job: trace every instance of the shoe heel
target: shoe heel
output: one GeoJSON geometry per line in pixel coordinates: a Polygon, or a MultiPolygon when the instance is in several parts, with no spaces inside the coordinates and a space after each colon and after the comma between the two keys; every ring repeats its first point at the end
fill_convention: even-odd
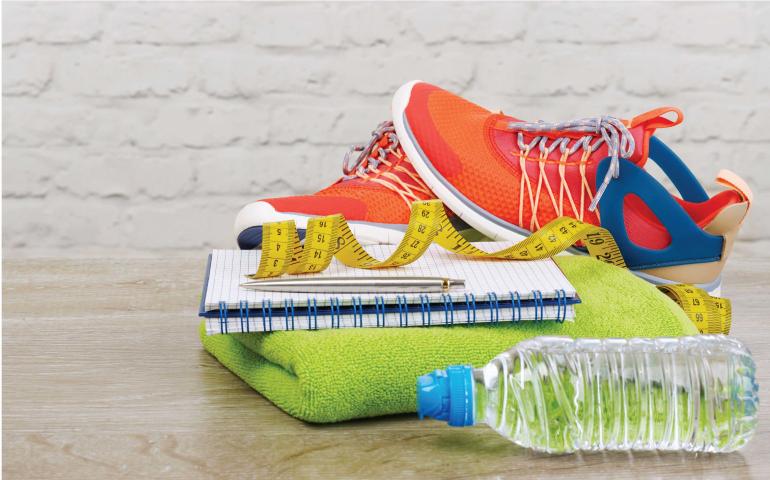
{"type": "MultiPolygon", "coordinates": [[[[718,214],[703,230],[713,235],[722,236],[724,240],[722,254],[718,261],[639,270],[645,276],[649,276],[652,283],[688,283],[710,287],[719,280],[721,273],[732,250],[733,244],[739,230],[749,210],[749,201],[731,205],[718,214]]],[[[703,289],[709,291],[709,287],[703,289]]]]}

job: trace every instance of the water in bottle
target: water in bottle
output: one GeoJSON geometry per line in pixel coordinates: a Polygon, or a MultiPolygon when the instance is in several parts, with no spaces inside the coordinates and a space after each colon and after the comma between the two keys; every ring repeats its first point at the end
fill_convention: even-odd
{"type": "Polygon", "coordinates": [[[755,378],[755,364],[747,348],[740,341],[720,335],[701,335],[688,337],[643,339],[572,339],[564,337],[541,337],[525,341],[498,356],[483,368],[475,369],[469,366],[453,366],[419,377],[417,387],[419,415],[447,421],[452,427],[486,423],[503,436],[522,446],[552,453],[605,450],[672,450],[727,452],[740,448],[750,439],[757,425],[758,387],[755,378]]]}

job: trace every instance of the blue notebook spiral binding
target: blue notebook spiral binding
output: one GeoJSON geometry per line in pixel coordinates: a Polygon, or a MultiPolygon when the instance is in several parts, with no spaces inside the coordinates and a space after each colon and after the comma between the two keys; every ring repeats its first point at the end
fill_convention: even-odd
{"type": "Polygon", "coordinates": [[[341,315],[340,312],[340,301],[338,297],[335,297],[330,300],[329,308],[330,306],[331,328],[340,328],[341,315]],[[335,317],[336,319],[336,326],[335,323],[335,317]]]}
{"type": "Polygon", "coordinates": [[[466,292],[465,296],[466,304],[466,314],[467,322],[465,323],[472,324],[476,324],[476,305],[475,296],[473,293],[467,294],[466,292]],[[472,321],[471,318],[471,312],[472,314],[472,321]]]}
{"type": "MultiPolygon", "coordinates": [[[[377,327],[385,327],[386,317],[386,306],[384,297],[380,296],[375,296],[375,307],[376,323],[377,327]]],[[[363,327],[363,312],[361,318],[361,323],[359,326],[363,327]]]]}
{"type": "Polygon", "coordinates": [[[450,296],[446,294],[442,294],[441,296],[443,304],[444,310],[444,321],[445,325],[454,325],[454,305],[450,296]]]}
{"type": "Polygon", "coordinates": [[[272,301],[268,299],[262,301],[262,321],[263,331],[272,331],[272,301]]]}
{"type": "Polygon", "coordinates": [[[559,323],[563,323],[566,319],[567,307],[567,295],[565,290],[561,289],[556,291],[557,297],[557,308],[556,319],[559,323]]]}
{"type": "Polygon", "coordinates": [[[229,333],[228,328],[228,324],[227,320],[228,318],[228,314],[226,302],[220,301],[219,304],[219,308],[218,313],[219,311],[220,330],[223,335],[229,333]]]}
{"type": "Polygon", "coordinates": [[[241,332],[249,333],[250,331],[249,310],[247,301],[239,301],[239,314],[241,322],[241,332]]]}
{"type": "Polygon", "coordinates": [[[522,320],[522,315],[521,298],[519,292],[509,292],[511,299],[512,304],[511,305],[511,309],[512,315],[511,322],[518,322],[522,320]]]}
{"type": "Polygon", "coordinates": [[[399,327],[409,327],[409,320],[408,315],[409,315],[407,299],[404,295],[397,295],[397,305],[399,317],[399,327]]]}
{"type": "Polygon", "coordinates": [[[499,304],[497,296],[494,292],[490,292],[488,296],[489,307],[491,318],[490,322],[494,324],[499,323],[499,304]]]}
{"type": "Polygon", "coordinates": [[[360,297],[352,297],[353,319],[353,323],[354,327],[363,327],[363,308],[362,301],[360,297]]]}
{"type": "Polygon", "coordinates": [[[314,298],[307,300],[307,306],[308,330],[317,330],[317,314],[318,316],[317,300],[314,298]]]}
{"type": "Polygon", "coordinates": [[[286,321],[285,324],[285,329],[289,331],[289,321],[291,324],[291,330],[295,330],[295,322],[294,303],[294,299],[284,299],[284,313],[286,321]]]}
{"type": "Polygon", "coordinates": [[[420,300],[421,318],[423,326],[431,326],[431,307],[429,295],[421,294],[419,298],[420,300]],[[425,322],[427,317],[427,323],[425,322]]]}
{"type": "MultiPolygon", "coordinates": [[[[432,302],[428,294],[419,294],[418,303],[409,303],[407,295],[397,295],[394,303],[388,304],[384,296],[374,296],[374,304],[365,304],[360,296],[351,297],[348,305],[338,297],[332,297],[328,304],[319,307],[317,299],[308,297],[306,307],[306,329],[317,330],[319,314],[329,318],[330,328],[365,328],[365,318],[367,314],[374,316],[375,326],[380,328],[387,327],[389,315],[394,322],[398,315],[398,327],[410,327],[410,314],[419,313],[421,319],[416,325],[427,326],[438,324],[449,326],[461,323],[472,325],[477,323],[479,311],[488,311],[488,324],[498,324],[504,321],[515,323],[523,321],[525,308],[534,315],[534,321],[546,320],[546,307],[552,308],[548,319],[561,323],[565,321],[570,310],[569,306],[580,301],[569,297],[565,290],[557,290],[555,298],[545,300],[542,291],[534,290],[524,300],[519,292],[509,291],[505,296],[489,292],[479,305],[475,294],[467,293],[459,299],[443,293],[437,301],[432,302]],[[510,316],[501,317],[501,310],[510,309],[510,316]],[[343,324],[343,317],[352,318],[352,323],[343,324]],[[437,320],[433,314],[443,314],[443,321],[437,320]]],[[[284,330],[294,330],[302,327],[297,321],[294,299],[285,299],[275,312],[271,300],[265,298],[258,307],[246,301],[240,301],[236,310],[228,310],[225,302],[219,302],[218,314],[219,324],[219,333],[252,332],[269,332],[274,330],[273,317],[282,318],[284,330]],[[238,320],[229,324],[231,319],[238,320]]]]}

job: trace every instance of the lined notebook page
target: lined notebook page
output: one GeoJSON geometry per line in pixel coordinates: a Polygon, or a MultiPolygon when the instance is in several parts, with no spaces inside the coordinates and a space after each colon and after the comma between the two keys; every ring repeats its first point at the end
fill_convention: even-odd
{"type": "MultiPolygon", "coordinates": [[[[465,288],[449,293],[454,301],[465,302],[465,294],[473,294],[478,302],[487,299],[490,292],[509,298],[510,291],[518,293],[522,300],[533,298],[533,291],[540,291],[545,299],[556,297],[556,291],[563,290],[569,299],[576,295],[575,289],[552,259],[529,261],[480,260],[453,254],[433,244],[420,259],[404,267],[366,270],[349,268],[334,259],[328,269],[319,274],[299,275],[295,277],[346,276],[364,277],[369,276],[430,276],[465,279],[465,288]]],[[[244,275],[256,273],[261,253],[257,250],[213,250],[210,271],[204,304],[206,311],[218,310],[221,301],[226,303],[228,309],[237,309],[241,301],[246,301],[255,306],[262,305],[263,300],[270,300],[273,305],[283,305],[284,299],[292,299],[296,307],[306,306],[309,298],[314,298],[319,306],[328,305],[332,298],[338,298],[341,305],[351,305],[353,294],[304,294],[260,291],[243,289],[239,285],[247,280],[244,275]]],[[[397,294],[355,294],[364,305],[374,305],[376,296],[382,296],[388,304],[395,304],[397,294]]],[[[390,245],[366,246],[367,251],[377,258],[385,260],[397,247],[390,245]]],[[[506,242],[484,242],[477,245],[487,251],[499,250],[510,244],[506,242]]],[[[408,303],[420,303],[420,293],[405,294],[408,303]]],[[[433,302],[441,302],[443,297],[440,293],[428,294],[433,302]]]]}

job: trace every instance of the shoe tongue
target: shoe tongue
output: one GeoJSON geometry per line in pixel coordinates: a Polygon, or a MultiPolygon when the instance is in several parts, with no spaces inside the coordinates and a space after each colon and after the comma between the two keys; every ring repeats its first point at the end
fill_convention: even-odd
{"type": "Polygon", "coordinates": [[[649,140],[658,128],[669,128],[679,125],[683,120],[683,114],[680,109],[673,107],[660,107],[634,117],[630,120],[624,122],[634,138],[635,144],[634,151],[629,160],[641,167],[645,165],[648,158],[649,148],[649,140]],[[666,117],[672,115],[676,115],[673,120],[666,117]]]}

